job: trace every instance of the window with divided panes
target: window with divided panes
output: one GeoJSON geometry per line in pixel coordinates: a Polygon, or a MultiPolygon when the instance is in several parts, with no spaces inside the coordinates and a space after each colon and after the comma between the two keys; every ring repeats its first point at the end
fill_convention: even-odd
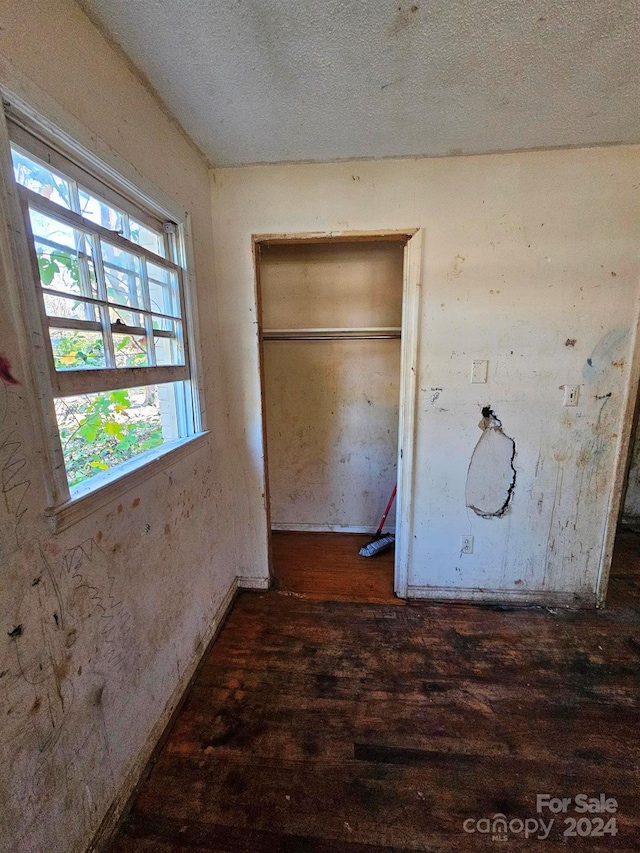
{"type": "Polygon", "coordinates": [[[50,364],[56,416],[70,497],[81,486],[100,485],[109,472],[158,448],[172,444],[197,432],[197,409],[191,384],[185,310],[184,279],[179,227],[133,199],[19,124],[10,121],[11,153],[31,254],[34,281],[43,324],[50,342],[50,364]]]}

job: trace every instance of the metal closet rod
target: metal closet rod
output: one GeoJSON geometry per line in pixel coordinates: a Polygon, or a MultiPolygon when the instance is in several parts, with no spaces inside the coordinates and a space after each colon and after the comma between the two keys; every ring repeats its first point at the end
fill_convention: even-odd
{"type": "Polygon", "coordinates": [[[371,327],[361,328],[357,327],[347,328],[342,328],[311,328],[289,329],[263,329],[262,334],[263,340],[283,341],[294,340],[360,340],[401,339],[401,327],[371,327]]]}

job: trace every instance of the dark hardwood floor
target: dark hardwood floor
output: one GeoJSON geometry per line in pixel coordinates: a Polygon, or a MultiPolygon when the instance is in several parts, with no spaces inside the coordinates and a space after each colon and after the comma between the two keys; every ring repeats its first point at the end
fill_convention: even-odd
{"type": "Polygon", "coordinates": [[[272,533],[273,588],[278,591],[304,597],[310,600],[329,600],[404,605],[404,601],[394,597],[394,547],[369,558],[359,556],[359,549],[373,538],[368,534],[306,533],[278,531],[272,533]]]}
{"type": "MultiPolygon", "coordinates": [[[[481,850],[628,851],[640,850],[638,676],[640,672],[640,535],[623,532],[618,542],[611,585],[611,608],[600,612],[451,605],[351,603],[282,594],[283,587],[294,582],[281,576],[281,592],[241,593],[219,638],[207,654],[187,700],[112,847],[112,853],[385,853],[392,851],[461,852],[481,850]],[[558,814],[546,840],[525,839],[516,822],[537,819],[536,794],[565,797],[606,795],[617,800],[617,836],[564,837],[565,818],[577,813],[558,814]],[[513,822],[508,843],[492,842],[490,834],[464,832],[498,812],[513,822]]],[[[599,830],[595,814],[588,814],[591,829],[599,830]]]]}
{"type": "Polygon", "coordinates": [[[606,601],[607,608],[619,609],[629,606],[640,607],[640,533],[629,529],[620,528],[617,533],[606,601]]]}

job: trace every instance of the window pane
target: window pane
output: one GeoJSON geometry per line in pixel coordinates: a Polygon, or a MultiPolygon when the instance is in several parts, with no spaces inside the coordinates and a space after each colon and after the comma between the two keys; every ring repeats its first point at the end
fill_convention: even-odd
{"type": "Polygon", "coordinates": [[[181,410],[184,394],[183,383],[169,383],[100,393],[61,398],[55,401],[56,413],[69,485],[73,487],[82,482],[182,435],[180,422],[184,420],[181,410]]]}
{"type": "MultiPolygon", "coordinates": [[[[114,306],[109,306],[109,313],[111,324],[133,327],[144,331],[144,320],[142,314],[114,306]]],[[[117,333],[117,328],[112,330],[117,333]]]]}
{"type": "Polygon", "coordinates": [[[165,242],[164,235],[134,221],[130,220],[129,226],[130,232],[130,238],[132,242],[162,257],[166,257],[165,242]]]}
{"type": "Polygon", "coordinates": [[[101,245],[107,290],[108,300],[125,306],[136,307],[144,307],[141,279],[140,261],[138,257],[122,249],[101,240],[101,245]]]}
{"type": "Polygon", "coordinates": [[[40,276],[42,286],[70,294],[89,296],[95,298],[97,294],[95,270],[93,261],[90,241],[83,232],[38,211],[30,209],[30,219],[40,276]]]}
{"type": "Polygon", "coordinates": [[[135,367],[148,366],[149,362],[143,316],[139,313],[109,306],[109,310],[114,347],[116,367],[135,367]],[[126,330],[127,327],[141,330],[139,335],[126,330]],[[118,326],[122,326],[123,331],[118,331],[118,326]]]}
{"type": "Polygon", "coordinates": [[[120,368],[125,367],[141,367],[148,366],[149,362],[146,347],[146,336],[124,335],[114,333],[113,337],[116,367],[120,368]]]}
{"type": "Polygon", "coordinates": [[[124,217],[123,213],[90,193],[83,189],[79,189],[80,212],[82,216],[103,227],[122,234],[124,230],[124,217]]]}
{"type": "Polygon", "coordinates": [[[96,322],[98,321],[96,306],[92,303],[88,303],[76,298],[56,295],[45,293],[44,298],[45,308],[46,312],[49,317],[55,317],[96,322]]]}
{"type": "Polygon", "coordinates": [[[49,328],[50,336],[56,370],[105,368],[105,357],[102,333],[82,330],[49,328]]]}
{"type": "Polygon", "coordinates": [[[176,365],[180,365],[184,364],[184,349],[182,335],[182,324],[178,321],[168,320],[164,318],[153,317],[153,325],[154,329],[162,330],[170,333],[171,337],[154,335],[155,353],[157,365],[161,366],[176,365]]]}
{"type": "Polygon", "coordinates": [[[152,311],[177,317],[181,317],[178,289],[178,275],[173,271],[147,261],[147,273],[152,311]]]}
{"type": "Polygon", "coordinates": [[[52,201],[68,209],[72,209],[71,194],[71,184],[68,180],[58,173],[20,152],[12,146],[11,150],[15,177],[16,182],[52,201]]]}
{"type": "Polygon", "coordinates": [[[14,180],[30,192],[20,191],[20,198],[28,201],[27,230],[31,230],[38,271],[45,314],[43,333],[49,336],[59,390],[82,389],[88,392],[54,400],[68,483],[73,497],[101,486],[106,473],[139,457],[141,461],[161,445],[193,434],[199,422],[191,380],[97,393],[93,389],[118,382],[125,368],[140,367],[133,381],[151,382],[159,375],[187,375],[187,370],[167,370],[166,366],[186,364],[181,307],[181,270],[164,268],[170,261],[173,238],[166,234],[159,215],[140,198],[139,205],[119,181],[105,183],[91,167],[90,157],[74,164],[39,138],[30,142],[25,130],[25,151],[19,143],[11,146],[14,180]]]}

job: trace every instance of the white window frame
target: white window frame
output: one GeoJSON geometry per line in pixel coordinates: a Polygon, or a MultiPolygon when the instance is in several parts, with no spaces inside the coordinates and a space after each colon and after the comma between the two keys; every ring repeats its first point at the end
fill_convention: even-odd
{"type": "MultiPolygon", "coordinates": [[[[49,505],[45,513],[53,520],[55,531],[62,530],[197,449],[207,434],[200,382],[201,369],[189,214],[148,181],[140,177],[128,163],[112,153],[109,161],[95,156],[75,127],[74,137],[47,119],[14,94],[2,91],[4,109],[0,111],[1,200],[5,217],[11,225],[10,249],[18,289],[31,370],[39,405],[39,425],[45,450],[46,487],[49,505]],[[10,148],[12,138],[20,148],[71,178],[137,220],[158,231],[158,222],[172,224],[166,230],[175,232],[164,242],[169,254],[164,263],[182,278],[179,287],[183,328],[184,364],[172,366],[110,367],[88,370],[56,371],[49,342],[49,320],[45,312],[37,261],[29,226],[28,203],[82,229],[82,217],[15,183],[10,148]],[[163,383],[184,382],[189,395],[187,436],[159,446],[90,479],[70,492],[54,406],[55,397],[163,383]],[[52,153],[45,159],[34,146],[52,153]],[[24,146],[24,133],[36,143],[24,146]]],[[[157,256],[92,222],[91,232],[155,262],[157,256]]]]}

